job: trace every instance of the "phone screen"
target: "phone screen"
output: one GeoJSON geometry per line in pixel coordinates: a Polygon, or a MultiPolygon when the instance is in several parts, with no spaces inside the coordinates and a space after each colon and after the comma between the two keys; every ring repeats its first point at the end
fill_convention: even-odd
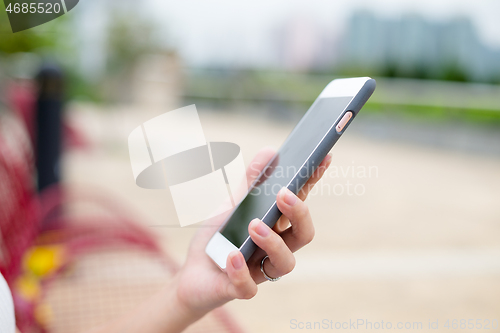
{"type": "Polygon", "coordinates": [[[240,248],[249,235],[248,226],[252,219],[256,218],[263,219],[266,214],[276,201],[276,196],[281,188],[289,184],[330,129],[349,104],[353,97],[333,97],[331,98],[320,98],[309,110],[292,132],[276,155],[245,198],[234,211],[220,233],[238,248],[240,248]]]}

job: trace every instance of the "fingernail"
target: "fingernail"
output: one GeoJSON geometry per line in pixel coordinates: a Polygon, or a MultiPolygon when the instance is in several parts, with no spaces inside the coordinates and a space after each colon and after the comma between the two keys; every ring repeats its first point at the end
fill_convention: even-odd
{"type": "Polygon", "coordinates": [[[332,155],[328,154],[327,155],[325,158],[325,162],[327,163],[331,161],[332,159],[332,155]]]}
{"type": "Polygon", "coordinates": [[[266,237],[269,233],[269,227],[259,220],[256,221],[258,222],[253,222],[256,224],[255,229],[256,233],[260,236],[262,237],[266,237]]]}
{"type": "Polygon", "coordinates": [[[238,270],[243,267],[244,262],[240,255],[237,253],[233,255],[231,259],[231,262],[234,268],[238,270]]]}
{"type": "Polygon", "coordinates": [[[286,204],[290,206],[293,206],[296,202],[297,198],[291,191],[286,188],[285,188],[281,191],[283,191],[283,199],[286,204]]]}

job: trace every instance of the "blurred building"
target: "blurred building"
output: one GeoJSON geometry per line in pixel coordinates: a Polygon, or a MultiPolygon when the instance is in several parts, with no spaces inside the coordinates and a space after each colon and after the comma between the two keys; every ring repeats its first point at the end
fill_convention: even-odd
{"type": "Polygon", "coordinates": [[[147,54],[140,57],[132,75],[130,91],[133,103],[147,109],[151,112],[158,114],[167,110],[172,110],[180,106],[180,97],[182,93],[182,87],[184,79],[181,67],[181,62],[178,56],[175,52],[166,52],[155,54],[147,54]]]}
{"type": "Polygon", "coordinates": [[[331,63],[333,55],[332,40],[331,34],[310,17],[305,15],[301,16],[295,16],[288,20],[286,20],[284,24],[278,28],[278,32],[275,36],[274,46],[278,61],[277,63],[286,69],[296,71],[306,71],[327,66],[331,63]]]}
{"type": "Polygon", "coordinates": [[[380,75],[458,80],[493,81],[500,79],[500,50],[493,49],[485,45],[480,39],[472,22],[467,18],[459,17],[446,22],[433,22],[416,15],[405,15],[398,19],[391,20],[378,18],[370,12],[364,11],[355,12],[349,22],[341,46],[341,57],[340,66],[369,70],[380,75]]]}

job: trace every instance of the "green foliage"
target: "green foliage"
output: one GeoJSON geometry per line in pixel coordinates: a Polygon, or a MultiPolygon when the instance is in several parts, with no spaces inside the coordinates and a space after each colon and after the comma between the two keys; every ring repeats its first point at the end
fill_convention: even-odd
{"type": "Polygon", "coordinates": [[[45,29],[38,29],[36,28],[18,32],[13,34],[10,24],[9,19],[5,10],[5,5],[3,1],[0,1],[0,55],[11,54],[21,52],[31,52],[45,48],[51,48],[55,47],[56,41],[51,34],[45,33],[45,29]]]}
{"type": "Polygon", "coordinates": [[[444,67],[443,76],[442,74],[442,79],[448,81],[452,81],[465,82],[469,81],[467,76],[466,74],[461,67],[455,64],[451,63],[444,67]]]}
{"type": "Polygon", "coordinates": [[[366,76],[376,76],[392,78],[428,79],[433,80],[438,80],[462,82],[467,82],[472,81],[465,71],[454,61],[443,62],[439,68],[433,68],[422,63],[416,63],[411,67],[403,68],[396,62],[386,62],[385,64],[378,67],[370,67],[362,66],[359,64],[342,64],[335,68],[335,74],[347,77],[366,76]]]}
{"type": "Polygon", "coordinates": [[[92,83],[87,80],[77,71],[70,67],[64,67],[66,86],[65,96],[70,100],[91,101],[89,102],[101,103],[105,100],[101,89],[101,84],[92,83]]]}
{"type": "Polygon", "coordinates": [[[21,52],[32,52],[41,48],[49,48],[54,46],[55,42],[51,35],[49,34],[40,33],[40,29],[31,29],[15,33],[13,33],[10,24],[5,7],[4,2],[0,0],[0,54],[11,54],[21,52]]]}

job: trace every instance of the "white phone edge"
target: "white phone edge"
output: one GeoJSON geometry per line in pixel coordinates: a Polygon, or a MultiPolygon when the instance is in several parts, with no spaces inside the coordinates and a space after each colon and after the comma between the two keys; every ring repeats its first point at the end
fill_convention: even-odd
{"type": "Polygon", "coordinates": [[[231,251],[238,250],[238,248],[233,244],[218,231],[212,237],[208,243],[205,249],[206,254],[224,271],[226,267],[227,258],[231,251]]]}
{"type": "MultiPolygon", "coordinates": [[[[367,81],[371,79],[370,77],[361,77],[357,78],[336,79],[330,82],[324,89],[318,97],[317,100],[323,98],[339,97],[348,96],[355,97],[363,87],[367,81]]],[[[218,231],[212,236],[205,249],[206,254],[224,271],[226,267],[227,257],[231,251],[240,250],[218,231]]]]}
{"type": "Polygon", "coordinates": [[[371,79],[370,77],[360,77],[358,78],[336,79],[330,82],[324,89],[318,97],[318,99],[323,98],[338,97],[342,97],[346,96],[349,97],[353,97],[357,95],[363,87],[367,81],[371,79]]]}

